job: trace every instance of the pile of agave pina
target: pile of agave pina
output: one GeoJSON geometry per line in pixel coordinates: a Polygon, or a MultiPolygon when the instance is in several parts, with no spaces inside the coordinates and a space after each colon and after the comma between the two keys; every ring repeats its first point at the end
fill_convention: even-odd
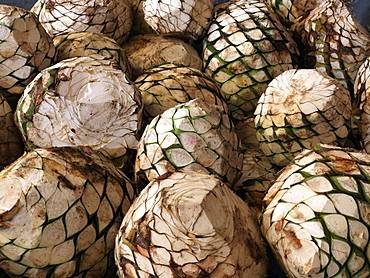
{"type": "Polygon", "coordinates": [[[0,267],[5,277],[74,278],[220,277],[239,278],[281,277],[298,278],[370,277],[370,154],[370,69],[370,35],[351,13],[362,16],[358,9],[363,1],[355,1],[350,5],[343,0],[234,0],[215,5],[211,0],[184,0],[170,1],[148,0],[38,0],[30,11],[0,4],[0,267]]]}

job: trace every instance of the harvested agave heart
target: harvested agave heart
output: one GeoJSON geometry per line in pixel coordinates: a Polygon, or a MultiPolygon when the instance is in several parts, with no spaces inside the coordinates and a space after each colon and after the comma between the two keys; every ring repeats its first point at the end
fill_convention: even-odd
{"type": "Polygon", "coordinates": [[[22,155],[24,151],[24,146],[19,131],[14,122],[13,112],[10,106],[4,96],[0,95],[0,171],[6,166],[10,164],[22,155]]]}
{"type": "Polygon", "coordinates": [[[131,38],[122,46],[126,54],[132,69],[133,75],[133,81],[145,72],[148,69],[154,66],[157,66],[164,63],[173,63],[191,67],[202,71],[202,60],[194,47],[180,39],[153,34],[148,34],[144,35],[138,35],[131,38]]]}
{"type": "Polygon", "coordinates": [[[14,109],[17,101],[27,85],[35,76],[41,70],[51,65],[55,54],[55,49],[52,40],[41,25],[36,16],[32,13],[23,9],[11,6],[4,5],[0,5],[0,91],[7,99],[12,108],[14,109]]]}
{"type": "Polygon", "coordinates": [[[359,119],[359,128],[358,132],[360,144],[360,148],[366,152],[370,153],[370,107],[370,72],[369,68],[370,62],[370,58],[367,58],[364,63],[360,67],[355,80],[354,89],[355,101],[354,106],[356,113],[356,115],[359,119]]]}
{"type": "Polygon", "coordinates": [[[109,278],[114,277],[115,270],[113,253],[116,235],[123,217],[136,195],[130,181],[112,163],[99,153],[95,153],[87,148],[82,149],[66,147],[62,148],[38,149],[27,153],[10,166],[2,171],[0,177],[0,214],[1,218],[0,241],[0,268],[4,269],[11,277],[49,277],[53,278],[66,277],[105,277],[109,278]]]}
{"type": "Polygon", "coordinates": [[[99,54],[112,61],[112,64],[116,63],[119,68],[132,80],[131,68],[124,51],[114,39],[100,33],[84,32],[73,32],[56,36],[53,38],[53,42],[56,48],[56,54],[55,61],[59,62],[66,59],[83,56],[89,56],[95,54],[99,54]]]}
{"type": "Polygon", "coordinates": [[[289,278],[327,278],[338,277],[345,278],[360,277],[365,278],[370,276],[370,265],[369,260],[370,250],[369,239],[370,185],[369,181],[370,171],[370,156],[367,154],[329,146],[325,146],[309,150],[305,150],[293,160],[291,164],[283,169],[269,190],[264,200],[266,206],[262,216],[262,222],[261,229],[268,243],[285,270],[286,274],[289,278]]]}
{"type": "Polygon", "coordinates": [[[214,15],[213,10],[214,7],[213,0],[173,0],[169,1],[153,0],[145,0],[143,4],[144,18],[148,24],[156,33],[182,37],[197,40],[201,39],[204,35],[214,15]]]}
{"type": "Polygon", "coordinates": [[[352,92],[354,83],[358,69],[365,60],[370,54],[370,35],[362,25],[356,20],[342,0],[327,0],[310,12],[308,16],[293,27],[300,35],[305,48],[304,66],[307,68],[315,68],[336,79],[352,92]]]}
{"type": "Polygon", "coordinates": [[[148,34],[154,34],[155,32],[145,20],[144,17],[143,2],[144,4],[145,0],[133,0],[129,2],[131,2],[131,6],[133,17],[133,22],[130,34],[132,36],[148,34]]]}
{"type": "Polygon", "coordinates": [[[239,140],[234,130],[234,126],[226,111],[222,106],[218,106],[201,99],[195,99],[186,103],[178,105],[155,117],[146,128],[139,142],[135,166],[135,174],[139,182],[147,180],[152,181],[160,176],[176,170],[185,170],[200,171],[219,178],[230,186],[240,178],[243,159],[239,144],[239,140]]]}
{"type": "Polygon", "coordinates": [[[315,8],[320,4],[327,0],[283,0],[285,1],[277,0],[267,0],[266,2],[269,4],[279,17],[284,24],[288,27],[297,22],[306,16],[309,12],[315,8]]]}
{"type": "Polygon", "coordinates": [[[267,267],[267,259],[265,246],[254,214],[251,209],[224,184],[217,179],[206,174],[191,171],[174,172],[168,176],[153,181],[144,189],[126,214],[116,239],[115,258],[119,277],[160,277],[164,278],[177,277],[207,277],[254,278],[266,277],[267,267]]]}
{"type": "Polygon", "coordinates": [[[35,13],[38,17],[40,22],[51,37],[65,33],[72,32],[79,32],[84,31],[98,33],[102,33],[116,40],[118,44],[122,44],[128,37],[132,26],[132,13],[130,5],[124,0],[42,0],[38,0],[32,8],[31,11],[35,13]]]}
{"type": "Polygon", "coordinates": [[[241,0],[222,3],[203,40],[203,50],[204,72],[218,83],[227,100],[231,115],[236,121],[254,113],[258,99],[265,90],[269,82],[284,71],[297,67],[298,51],[296,44],[287,30],[279,21],[278,17],[268,5],[262,1],[256,0],[241,0]]]}
{"type": "Polygon", "coordinates": [[[349,91],[339,82],[318,70],[310,69],[300,69],[296,70],[288,70],[271,81],[268,87],[259,100],[255,113],[255,125],[257,129],[257,138],[260,143],[260,148],[273,164],[280,166],[285,166],[304,149],[310,149],[320,143],[343,146],[351,129],[351,100],[349,91]]]}
{"type": "Polygon", "coordinates": [[[20,129],[27,145],[31,149],[38,147],[79,146],[87,146],[100,151],[108,157],[112,159],[121,157],[126,154],[127,149],[136,149],[138,142],[136,137],[141,127],[142,107],[142,102],[140,93],[136,87],[121,70],[109,67],[109,61],[102,59],[99,54],[100,59],[96,59],[92,57],[80,57],[68,59],[43,70],[28,86],[18,104],[16,112],[16,122],[20,129]]]}
{"type": "Polygon", "coordinates": [[[224,98],[219,88],[214,82],[214,81],[202,72],[196,69],[171,63],[167,63],[149,69],[135,80],[135,84],[141,92],[144,106],[144,114],[147,119],[151,120],[156,116],[175,106],[189,101],[196,98],[202,99],[216,105],[223,106],[226,111],[228,109],[224,98]]]}

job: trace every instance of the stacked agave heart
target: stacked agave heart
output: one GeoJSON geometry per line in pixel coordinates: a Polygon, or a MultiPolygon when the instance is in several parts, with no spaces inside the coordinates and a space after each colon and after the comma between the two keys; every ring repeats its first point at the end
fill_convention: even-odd
{"type": "Polygon", "coordinates": [[[370,208],[369,199],[369,169],[370,156],[364,153],[329,147],[322,147],[317,149],[304,151],[287,167],[278,176],[265,198],[266,206],[262,220],[262,231],[290,277],[369,277],[370,273],[369,258],[369,212],[370,208]]]}
{"type": "Polygon", "coordinates": [[[135,196],[135,192],[130,182],[112,163],[100,154],[68,147],[63,148],[37,149],[24,155],[9,167],[3,170],[0,180],[1,210],[0,248],[1,254],[0,267],[13,277],[102,277],[114,274],[113,259],[114,238],[118,230],[124,214],[135,196]]]}
{"type": "Polygon", "coordinates": [[[116,242],[115,256],[120,277],[235,277],[265,277],[266,271],[266,254],[264,250],[264,245],[257,222],[248,206],[239,198],[224,184],[217,179],[206,174],[193,171],[186,171],[173,173],[163,179],[154,180],[144,189],[131,207],[122,223],[116,242]]]}
{"type": "Polygon", "coordinates": [[[364,14],[366,1],[322,0],[232,0],[216,5],[211,0],[38,0],[30,11],[0,4],[0,269],[11,277],[74,278],[152,277],[303,278],[370,277],[369,247],[370,175],[370,124],[370,35],[354,16],[364,14]]]}
{"type": "Polygon", "coordinates": [[[50,37],[42,27],[37,17],[32,13],[16,7],[0,5],[0,32],[1,36],[0,45],[0,91],[8,100],[12,107],[16,106],[16,101],[22,93],[26,86],[39,71],[51,65],[55,54],[55,48],[50,37]]]}

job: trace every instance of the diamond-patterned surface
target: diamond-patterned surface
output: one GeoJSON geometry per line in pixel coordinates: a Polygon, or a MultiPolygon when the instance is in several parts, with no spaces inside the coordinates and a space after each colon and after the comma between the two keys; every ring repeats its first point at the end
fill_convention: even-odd
{"type": "Polygon", "coordinates": [[[60,277],[68,274],[68,277],[80,277],[84,275],[95,277],[110,277],[115,272],[113,258],[114,239],[126,210],[122,207],[123,202],[132,202],[136,194],[129,180],[112,163],[102,156],[91,151],[85,152],[76,148],[55,148],[53,149],[37,149],[26,154],[10,167],[3,171],[0,181],[2,189],[1,207],[2,225],[0,232],[0,248],[2,255],[0,262],[0,267],[10,275],[22,275],[22,277],[47,277],[47,273],[53,271],[53,277],[60,277]],[[4,186],[12,186],[11,190],[5,190],[4,186]]]}
{"type": "Polygon", "coordinates": [[[370,51],[370,38],[369,34],[366,30],[354,17],[343,1],[335,0],[329,0],[322,3],[312,10],[308,16],[297,25],[297,30],[300,35],[305,46],[304,52],[306,56],[305,61],[305,67],[316,68],[341,82],[347,88],[352,90],[358,69],[369,55],[370,51]]]}
{"type": "Polygon", "coordinates": [[[260,143],[260,148],[265,155],[268,156],[271,162],[279,166],[285,166],[298,154],[304,149],[312,149],[317,143],[329,144],[343,146],[351,128],[351,101],[349,91],[336,80],[317,70],[303,69],[292,70],[286,71],[271,81],[266,90],[260,97],[255,113],[255,124],[257,131],[257,138],[260,143]],[[310,75],[310,79],[305,78],[310,75]]]}
{"type": "Polygon", "coordinates": [[[305,150],[289,165],[278,176],[265,198],[266,207],[263,213],[262,224],[262,231],[277,256],[291,277],[368,277],[370,273],[369,268],[369,228],[370,222],[368,218],[369,208],[369,192],[361,183],[368,180],[369,174],[365,169],[370,160],[369,155],[327,146],[311,150],[305,150]]]}
{"type": "Polygon", "coordinates": [[[264,277],[267,271],[266,264],[267,260],[265,250],[255,216],[251,209],[224,184],[217,179],[206,174],[192,171],[174,172],[168,176],[152,181],[140,194],[126,215],[116,238],[115,256],[119,277],[147,277],[151,275],[155,277],[234,277],[264,277]]]}
{"type": "Polygon", "coordinates": [[[69,1],[56,1],[40,0],[35,3],[31,10],[38,16],[39,20],[46,31],[52,37],[65,33],[72,32],[80,32],[84,31],[98,33],[102,33],[116,40],[118,44],[122,44],[128,38],[130,30],[132,26],[132,11],[130,5],[125,1],[112,0],[108,2],[95,0],[93,1],[75,0],[69,1]]]}
{"type": "Polygon", "coordinates": [[[297,57],[297,47],[291,36],[272,10],[264,2],[257,1],[241,1],[231,2],[225,6],[221,6],[211,24],[203,41],[203,56],[205,72],[219,84],[227,100],[231,116],[240,121],[245,116],[253,114],[258,98],[265,90],[271,80],[286,70],[296,67],[297,57]]]}
{"type": "Polygon", "coordinates": [[[168,0],[164,1],[160,0],[146,0],[143,4],[144,19],[156,33],[185,37],[196,40],[201,39],[204,35],[213,17],[213,1],[209,0],[186,0],[182,1],[174,0],[168,0]]]}
{"type": "Polygon", "coordinates": [[[146,179],[151,180],[176,169],[200,171],[216,176],[225,182],[231,185],[239,179],[242,165],[242,155],[239,144],[239,140],[234,130],[234,126],[223,107],[215,105],[201,99],[195,99],[188,102],[169,109],[154,118],[147,127],[140,140],[138,150],[135,166],[136,175],[141,179],[146,179]]]}
{"type": "MultiPolygon", "coordinates": [[[[0,32],[1,36],[0,47],[0,86],[1,92],[6,97],[14,95],[18,96],[23,93],[26,86],[39,71],[51,65],[55,52],[54,46],[50,37],[41,26],[36,16],[32,13],[20,8],[11,6],[0,5],[0,32]]],[[[18,98],[10,100],[8,100],[12,107],[18,98]]]]}
{"type": "MultiPolygon", "coordinates": [[[[189,101],[196,98],[202,99],[214,104],[222,106],[226,110],[228,109],[223,96],[218,86],[214,82],[213,80],[199,70],[194,68],[168,63],[166,63],[159,66],[156,66],[146,70],[144,74],[140,76],[135,80],[135,84],[141,92],[144,106],[145,115],[150,121],[156,116],[175,106],[189,101]]],[[[202,129],[201,125],[201,121],[193,128],[202,129]]]]}

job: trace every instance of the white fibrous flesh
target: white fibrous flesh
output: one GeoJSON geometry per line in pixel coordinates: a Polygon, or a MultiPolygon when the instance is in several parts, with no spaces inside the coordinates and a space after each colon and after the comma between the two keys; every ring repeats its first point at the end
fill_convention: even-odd
{"type": "Polygon", "coordinates": [[[80,57],[63,61],[41,72],[30,85],[19,103],[16,114],[18,123],[29,146],[47,147],[56,146],[89,146],[102,152],[110,158],[120,157],[126,153],[127,148],[137,148],[136,134],[140,128],[142,111],[141,97],[135,85],[130,82],[122,71],[103,64],[103,60],[97,60],[90,57],[80,57]]]}
{"type": "Polygon", "coordinates": [[[115,257],[119,277],[164,277],[168,278],[181,277],[228,277],[233,278],[246,277],[265,277],[267,267],[265,249],[254,214],[246,204],[223,183],[207,174],[193,171],[185,171],[174,173],[151,182],[141,193],[125,216],[116,239],[115,257]]]}

